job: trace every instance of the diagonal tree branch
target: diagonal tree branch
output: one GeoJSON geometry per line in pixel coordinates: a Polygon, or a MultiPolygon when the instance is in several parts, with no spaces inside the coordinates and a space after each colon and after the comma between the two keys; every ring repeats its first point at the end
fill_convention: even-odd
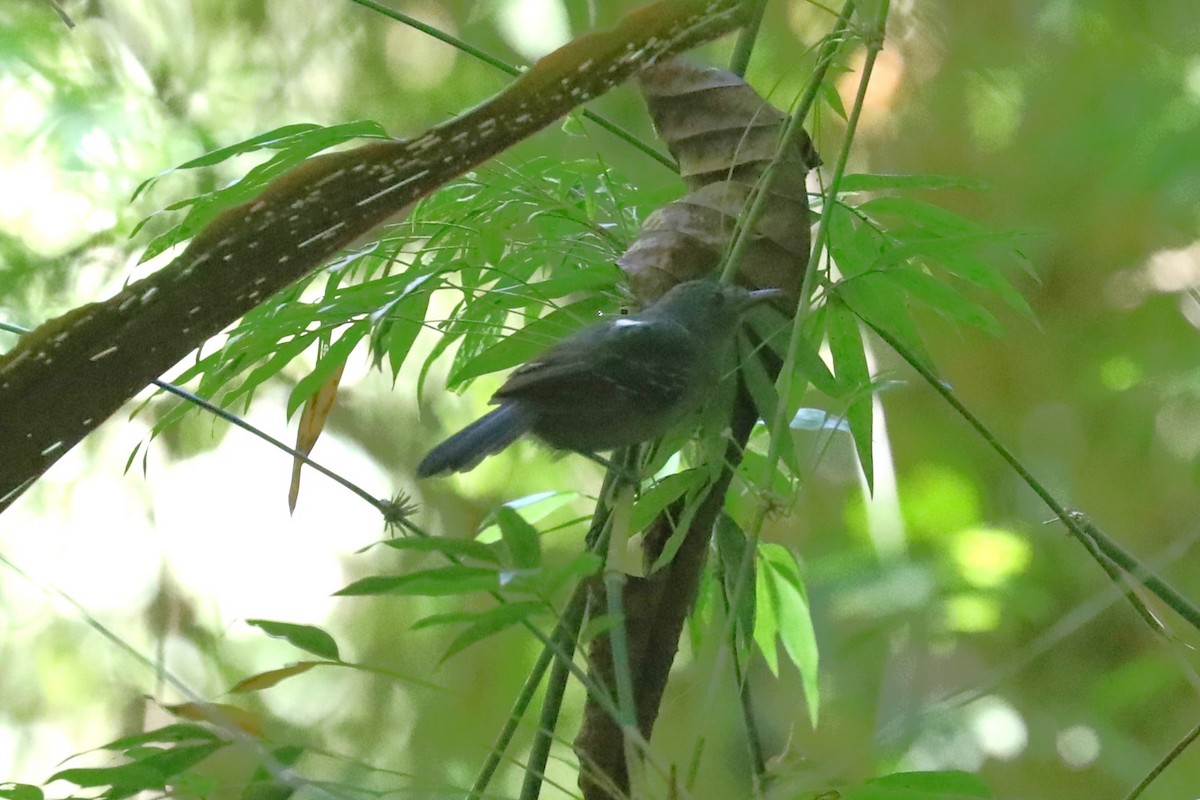
{"type": "Polygon", "coordinates": [[[59,458],[148,383],[258,303],[323,263],[330,255],[448,181],[534,133],[577,106],[601,94],[657,60],[722,35],[745,22],[749,7],[744,0],[664,0],[626,16],[614,29],[581,37],[545,57],[501,94],[416,138],[367,145],[353,150],[314,158],[272,183],[257,199],[219,215],[173,263],[103,302],[85,305],[34,330],[0,360],[0,512],[59,458]]]}

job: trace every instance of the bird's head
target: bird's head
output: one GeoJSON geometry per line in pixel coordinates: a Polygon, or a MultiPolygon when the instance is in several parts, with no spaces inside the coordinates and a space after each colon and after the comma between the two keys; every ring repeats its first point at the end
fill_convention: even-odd
{"type": "Polygon", "coordinates": [[[714,338],[731,337],[741,316],[751,308],[763,302],[781,297],[783,293],[777,289],[764,289],[749,291],[741,287],[709,280],[696,280],[676,285],[644,313],[648,315],[669,319],[687,328],[698,336],[710,336],[714,338]]]}

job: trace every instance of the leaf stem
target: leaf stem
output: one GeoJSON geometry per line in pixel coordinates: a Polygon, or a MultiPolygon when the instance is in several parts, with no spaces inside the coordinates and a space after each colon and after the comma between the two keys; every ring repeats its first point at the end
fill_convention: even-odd
{"type": "Polygon", "coordinates": [[[1148,786],[1194,741],[1200,736],[1200,725],[1196,725],[1176,745],[1143,779],[1127,796],[1125,800],[1137,800],[1148,786]]]}
{"type": "MultiPolygon", "coordinates": [[[[556,659],[548,681],[538,726],[525,767],[525,777],[520,796],[520,800],[536,800],[539,794],[569,674],[568,662],[572,659],[589,602],[588,584],[586,580],[578,584],[553,636],[552,643],[544,648],[543,655],[556,652],[569,653],[569,657],[556,659]]],[[[611,510],[605,500],[617,478],[612,470],[606,473],[593,514],[586,541],[590,552],[597,553],[604,552],[608,546],[611,510]]],[[[471,800],[481,797],[488,783],[477,781],[478,795],[471,795],[471,800]]]]}
{"type": "MultiPolygon", "coordinates": [[[[983,439],[1017,474],[1052,511],[1076,540],[1080,542],[1110,575],[1114,576],[1110,566],[1115,565],[1138,581],[1191,625],[1195,630],[1200,631],[1200,610],[1180,592],[1142,563],[1078,512],[1067,510],[1032,474],[953,393],[928,367],[892,335],[870,321],[860,317],[863,322],[911,366],[983,439]]],[[[1136,610],[1145,618],[1149,613],[1134,599],[1136,610]]],[[[1154,619],[1151,625],[1161,632],[1161,625],[1154,619]]]]}
{"type": "MultiPolygon", "coordinates": [[[[812,108],[829,69],[850,28],[850,20],[856,5],[854,0],[846,0],[834,25],[820,47],[813,76],[791,115],[778,145],[775,156],[764,172],[748,209],[739,222],[738,231],[722,269],[721,280],[731,282],[757,222],[761,217],[778,164],[786,150],[803,131],[804,122],[812,108]]],[[[768,459],[769,469],[774,470],[780,458],[779,448],[792,381],[791,375],[795,371],[800,338],[803,334],[808,299],[812,293],[822,246],[828,234],[821,234],[813,244],[805,270],[786,358],[778,374],[777,385],[782,382],[777,410],[772,421],[768,459]]],[[[747,534],[746,548],[738,564],[732,591],[725,595],[729,608],[737,608],[750,584],[757,545],[770,503],[765,497],[747,534]]],[[[844,170],[870,71],[868,67],[861,81],[858,101],[850,120],[828,196],[837,196],[834,192],[844,170]]],[[[731,612],[726,638],[736,645],[736,614],[731,612]]],[[[755,790],[759,792],[766,765],[759,771],[756,763],[762,758],[761,751],[756,759],[755,790]]],[[[821,229],[828,229],[828,203],[821,218],[821,229]]],[[[746,717],[748,736],[753,736],[752,719],[746,717]]],[[[724,669],[719,665],[713,671],[715,676],[724,669]]],[[[748,711],[743,697],[743,716],[748,711]]],[[[881,17],[886,20],[886,4],[881,17]]]]}
{"type": "Polygon", "coordinates": [[[744,77],[756,41],[767,4],[767,0],[746,0],[752,7],[748,21],[742,29],[736,41],[735,48],[730,61],[729,70],[739,77],[744,77]]]}
{"type": "Polygon", "coordinates": [[[723,612],[730,621],[726,631],[725,645],[731,654],[731,664],[740,702],[740,706],[746,733],[746,742],[752,768],[752,786],[755,798],[763,798],[766,779],[766,769],[763,745],[753,709],[752,697],[739,653],[739,625],[735,609],[727,592],[729,586],[725,559],[718,556],[715,593],[720,600],[723,612]]]}
{"type": "MultiPolygon", "coordinates": [[[[811,296],[817,277],[819,264],[828,241],[833,204],[825,202],[811,248],[809,260],[804,275],[800,295],[800,308],[793,323],[788,349],[777,384],[778,403],[774,417],[770,422],[771,433],[766,461],[768,473],[777,468],[780,457],[779,451],[787,423],[787,411],[791,404],[792,377],[807,315],[803,313],[807,299],[811,296]]],[[[883,34],[890,0],[883,0],[877,25],[878,34],[867,41],[867,52],[854,103],[847,121],[847,129],[826,193],[827,197],[836,197],[848,160],[876,59],[883,45],[883,34]]],[[[855,4],[853,0],[848,0],[838,20],[838,32],[845,31],[849,24],[849,16],[855,4]]],[[[835,40],[831,46],[823,48],[821,66],[828,69],[836,49],[836,39],[841,38],[834,34],[830,38],[835,40]]],[[[820,87],[814,80],[803,100],[811,104],[820,87]]]]}
{"type": "Polygon", "coordinates": [[[467,796],[468,800],[478,800],[482,798],[495,773],[503,759],[503,755],[507,749],[545,674],[554,659],[554,652],[549,648],[543,648],[526,678],[521,691],[514,702],[508,718],[498,735],[467,796]]]}
{"type": "MultiPolygon", "coordinates": [[[[618,716],[616,721],[623,734],[626,766],[631,788],[638,785],[633,779],[639,760],[631,743],[630,733],[637,735],[638,724],[632,677],[623,594],[626,582],[625,558],[630,535],[630,514],[632,507],[632,489],[622,481],[614,481],[614,522],[610,536],[604,574],[604,581],[607,612],[614,623],[608,633],[613,676],[616,691],[618,716]]],[[[634,465],[634,460],[631,455],[624,460],[624,470],[634,465]]]]}

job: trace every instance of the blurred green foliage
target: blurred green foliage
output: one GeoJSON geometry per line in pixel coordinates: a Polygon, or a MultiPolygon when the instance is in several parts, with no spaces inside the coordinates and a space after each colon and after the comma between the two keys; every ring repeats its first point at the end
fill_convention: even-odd
{"type": "MultiPolygon", "coordinates": [[[[905,313],[941,377],[1053,491],[1186,589],[1199,584],[1200,568],[1192,552],[1200,510],[1200,38],[1188,3],[1052,2],[940,3],[896,6],[850,164],[857,175],[952,175],[954,185],[908,187],[905,203],[929,202],[986,231],[1036,231],[1018,243],[1030,269],[1013,273],[1016,293],[962,249],[936,254],[1010,301],[987,303],[989,333],[952,320],[932,288],[905,313]]],[[[863,495],[853,441],[837,421],[847,405],[833,397],[791,433],[805,482],[799,497],[768,522],[770,574],[791,605],[757,608],[777,624],[802,604],[810,610],[821,655],[820,728],[810,728],[813,675],[755,655],[746,671],[777,797],[831,784],[859,786],[844,797],[892,797],[864,779],[894,771],[930,769],[975,771],[998,797],[1122,797],[1195,721],[1193,632],[1164,613],[1176,641],[1154,638],[1084,552],[1062,534],[1026,487],[885,346],[868,338],[872,379],[889,382],[875,426],[875,493],[863,495]]],[[[137,221],[184,198],[225,190],[263,160],[255,153],[165,175],[129,203],[141,181],[192,159],[286,126],[373,120],[393,135],[418,131],[485,98],[509,80],[492,68],[350,1],[61,3],[79,26],[67,31],[47,2],[23,0],[0,8],[0,183],[14,188],[0,205],[0,318],[26,325],[106,294],[134,273],[141,251],[181,217],[157,215],[131,240],[137,221]]],[[[245,707],[279,761],[339,785],[437,795],[468,784],[503,721],[538,644],[481,600],[452,605],[433,598],[350,598],[301,631],[255,620],[264,635],[222,641],[231,620],[167,579],[120,609],[94,612],[118,637],[170,670],[184,669],[199,696],[245,707]],[[293,674],[273,689],[219,697],[239,680],[285,665],[296,653],[266,633],[345,665],[293,674]],[[488,637],[442,663],[473,623],[488,637]]],[[[681,191],[667,168],[575,118],[511,151],[497,165],[429,200],[436,223],[496,192],[513,202],[488,221],[457,218],[421,275],[438,276],[449,260],[498,264],[525,279],[501,308],[488,293],[497,273],[456,273],[468,292],[461,308],[429,305],[438,277],[418,286],[388,265],[412,263],[403,235],[333,266],[291,305],[258,309],[263,325],[332,345],[329,329],[307,327],[317,310],[341,324],[352,318],[400,390],[389,395],[366,381],[345,391],[331,430],[371,454],[403,486],[423,449],[483,406],[483,384],[460,398],[429,390],[521,361],[522,348],[478,369],[512,313],[543,315],[538,257],[584,267],[562,291],[613,289],[619,276],[604,264],[648,211],[681,191]],[[433,340],[385,315],[371,316],[393,297],[495,335],[439,364],[433,340]],[[410,348],[434,379],[417,399],[410,348]],[[607,170],[562,177],[599,156],[607,170]]],[[[190,699],[105,642],[98,662],[73,644],[98,635],[71,610],[52,609],[11,571],[0,589],[0,693],[0,738],[16,756],[7,778],[40,785],[62,757],[141,731],[150,715],[143,695],[178,704],[190,699]]],[[[577,520],[595,483],[591,468],[519,447],[457,483],[420,486],[423,522],[457,541],[493,524],[502,567],[581,573],[578,541],[553,531],[577,520]],[[544,515],[520,511],[544,533],[537,554],[501,502],[559,488],[544,515]]],[[[722,656],[699,635],[674,672],[654,742],[662,763],[690,764],[698,734],[707,739],[695,797],[744,796],[750,770],[734,687],[711,677],[722,656]]],[[[574,32],[612,21],[636,2],[411,0],[396,7],[516,64],[557,44],[529,20],[559,9],[574,32]]],[[[799,55],[830,27],[830,15],[812,4],[770,1],[747,78],[781,106],[806,82],[799,55]]],[[[188,722],[172,764],[146,740],[113,742],[129,759],[116,784],[138,790],[208,754],[205,730],[188,722]]],[[[261,752],[233,747],[192,775],[188,789],[287,793],[256,765],[261,752]]],[[[441,562],[401,545],[347,559],[345,585],[370,574],[419,574],[441,562]]],[[[1184,797],[1200,778],[1200,757],[1187,751],[1143,797],[1184,797]]],[[[595,102],[596,109],[652,141],[639,99],[626,89],[595,102]]],[[[257,327],[196,368],[217,386],[246,344],[257,327]]],[[[864,221],[846,215],[833,251],[878,247],[864,221]]],[[[821,152],[837,152],[845,121],[826,107],[813,132],[821,152]]],[[[979,797],[974,777],[949,773],[921,790],[979,797]]],[[[314,367],[304,363],[260,375],[294,388],[314,367]]],[[[806,632],[791,625],[778,642],[804,665],[806,632]]],[[[860,63],[852,52],[835,85],[848,105],[860,63]]],[[[561,599],[535,582],[527,611],[541,613],[561,599]]],[[[577,726],[580,690],[573,686],[563,731],[577,726]]],[[[54,495],[34,492],[24,503],[49,515],[54,495]]],[[[711,584],[695,625],[718,616],[711,584]]],[[[225,399],[251,401],[255,385],[249,376],[225,399]]],[[[724,64],[732,45],[723,41],[700,56],[724,64]]],[[[33,788],[0,788],[8,796],[34,800],[33,788]]],[[[573,784],[570,767],[555,764],[552,777],[573,784]]],[[[35,576],[73,592],[61,573],[35,576]]],[[[73,779],[105,781],[115,777],[75,770],[73,779]]],[[[6,525],[4,547],[28,531],[6,525]]],[[[153,400],[156,423],[170,415],[153,400]]]]}

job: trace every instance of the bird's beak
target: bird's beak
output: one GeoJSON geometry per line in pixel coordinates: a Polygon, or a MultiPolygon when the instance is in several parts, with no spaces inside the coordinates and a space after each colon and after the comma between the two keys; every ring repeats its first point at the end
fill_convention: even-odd
{"type": "Polygon", "coordinates": [[[775,288],[765,288],[763,289],[758,289],[748,292],[740,304],[740,310],[744,311],[766,302],[784,297],[785,293],[781,289],[775,288]]]}

